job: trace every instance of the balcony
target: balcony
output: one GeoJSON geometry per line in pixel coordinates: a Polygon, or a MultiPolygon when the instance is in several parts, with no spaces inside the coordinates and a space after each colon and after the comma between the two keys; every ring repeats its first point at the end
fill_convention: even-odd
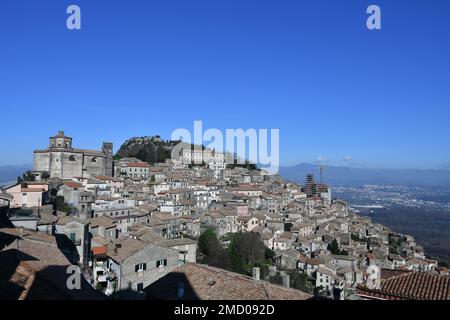
{"type": "Polygon", "coordinates": [[[107,282],[107,275],[99,275],[97,279],[98,282],[107,282]]]}

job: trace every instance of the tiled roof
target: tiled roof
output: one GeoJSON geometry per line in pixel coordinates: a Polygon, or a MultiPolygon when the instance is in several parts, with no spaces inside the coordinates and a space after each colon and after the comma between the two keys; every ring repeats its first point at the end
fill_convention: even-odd
{"type": "Polygon", "coordinates": [[[182,299],[187,300],[305,300],[311,298],[311,295],[295,289],[290,289],[263,281],[257,281],[250,277],[213,267],[192,263],[187,263],[165,276],[146,288],[146,292],[152,297],[156,299],[173,300],[177,300],[177,290],[180,283],[184,283],[184,295],[182,299]]]}
{"type": "Polygon", "coordinates": [[[106,255],[107,251],[107,246],[103,246],[99,247],[94,247],[92,248],[92,252],[93,256],[106,255]]]}
{"type": "Polygon", "coordinates": [[[107,216],[98,216],[100,217],[96,217],[89,220],[90,222],[90,227],[93,228],[100,226],[102,226],[107,229],[116,227],[116,221],[113,219],[107,216]]]}
{"type": "Polygon", "coordinates": [[[395,300],[450,300],[450,276],[443,276],[430,273],[418,272],[398,272],[397,274],[387,278],[383,276],[384,270],[382,272],[382,279],[380,289],[370,289],[365,286],[358,286],[357,290],[357,294],[380,299],[395,300]]]}
{"type": "Polygon", "coordinates": [[[150,244],[137,240],[129,238],[122,238],[124,239],[116,240],[114,244],[109,244],[107,248],[107,255],[111,258],[117,262],[121,263],[127,258],[137,252],[141,250],[146,246],[150,244]]]}
{"type": "Polygon", "coordinates": [[[13,228],[2,228],[1,227],[0,232],[6,235],[13,237],[21,238],[21,239],[44,243],[52,245],[56,247],[57,243],[55,237],[51,235],[45,233],[32,231],[27,229],[13,228]]]}
{"type": "Polygon", "coordinates": [[[246,215],[244,216],[238,216],[237,219],[239,221],[247,222],[254,218],[257,218],[255,217],[250,215],[246,215]]]}
{"type": "Polygon", "coordinates": [[[66,181],[68,182],[64,182],[64,185],[68,186],[68,187],[76,189],[79,188],[83,187],[83,185],[79,183],[72,181],[66,181]]]}
{"type": "Polygon", "coordinates": [[[151,166],[147,163],[145,162],[129,162],[124,165],[124,166],[131,167],[149,167],[151,166]]]}
{"type": "Polygon", "coordinates": [[[119,182],[123,182],[123,179],[115,177],[105,176],[101,175],[100,176],[96,176],[94,177],[98,180],[107,181],[119,182]]]}
{"type": "Polygon", "coordinates": [[[312,258],[309,258],[305,256],[301,255],[300,254],[299,261],[299,262],[308,264],[309,265],[317,265],[317,266],[321,264],[320,260],[312,258]]]}
{"type": "Polygon", "coordinates": [[[41,188],[21,188],[21,192],[29,192],[27,193],[34,192],[45,192],[45,190],[41,188]]]}
{"type": "Polygon", "coordinates": [[[86,282],[82,280],[81,286],[81,290],[69,290],[66,284],[69,276],[67,268],[71,265],[69,261],[57,246],[54,237],[44,234],[23,231],[21,235],[16,236],[12,230],[18,229],[0,229],[0,235],[5,236],[9,235],[15,237],[17,242],[12,242],[9,246],[0,252],[0,299],[16,300],[31,300],[36,299],[40,300],[69,299],[93,299],[104,298],[103,294],[95,290],[86,282]],[[48,240],[51,237],[53,241],[48,240]]]}

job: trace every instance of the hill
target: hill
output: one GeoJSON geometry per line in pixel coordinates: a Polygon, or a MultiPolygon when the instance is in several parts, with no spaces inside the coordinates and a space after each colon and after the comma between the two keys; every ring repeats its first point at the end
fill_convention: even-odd
{"type": "Polygon", "coordinates": [[[6,166],[0,166],[0,185],[4,185],[17,180],[17,177],[22,175],[25,171],[33,169],[31,165],[8,165],[6,166]]]}
{"type": "Polygon", "coordinates": [[[114,157],[116,160],[121,158],[128,157],[136,157],[142,161],[150,163],[163,162],[167,159],[171,159],[171,152],[174,146],[180,142],[176,141],[163,140],[158,136],[146,136],[144,137],[134,137],[125,141],[121,146],[114,157]]]}

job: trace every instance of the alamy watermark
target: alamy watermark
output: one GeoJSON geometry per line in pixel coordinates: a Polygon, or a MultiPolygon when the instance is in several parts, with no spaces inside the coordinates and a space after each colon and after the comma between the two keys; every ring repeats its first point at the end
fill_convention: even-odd
{"type": "Polygon", "coordinates": [[[270,129],[270,136],[269,129],[226,129],[224,134],[221,130],[214,128],[210,128],[204,131],[202,121],[194,121],[193,134],[188,129],[180,128],[173,131],[171,136],[171,140],[178,141],[182,141],[174,147],[171,154],[172,160],[190,164],[203,164],[205,163],[213,165],[228,164],[242,164],[251,163],[257,165],[269,174],[277,174],[279,169],[279,129],[270,129]]]}
{"type": "MultiPolygon", "coordinates": [[[[71,4],[73,5],[68,6],[66,12],[69,15],[66,20],[66,25],[67,29],[72,30],[81,30],[81,8],[77,5],[71,4]]],[[[369,30],[381,30],[381,8],[377,5],[370,5],[365,12],[370,15],[366,21],[366,25],[369,30]]]]}
{"type": "Polygon", "coordinates": [[[75,265],[71,265],[67,268],[66,273],[69,275],[66,282],[66,285],[69,290],[80,290],[81,288],[81,271],[79,267],[75,265]]]}
{"type": "Polygon", "coordinates": [[[366,13],[371,15],[367,18],[366,24],[368,29],[371,30],[380,30],[381,28],[381,10],[379,6],[375,5],[370,5],[367,9],[366,13]]]}
{"type": "Polygon", "coordinates": [[[67,7],[66,13],[70,15],[66,18],[66,27],[70,30],[81,30],[81,10],[79,6],[77,5],[71,5],[67,7]]]}

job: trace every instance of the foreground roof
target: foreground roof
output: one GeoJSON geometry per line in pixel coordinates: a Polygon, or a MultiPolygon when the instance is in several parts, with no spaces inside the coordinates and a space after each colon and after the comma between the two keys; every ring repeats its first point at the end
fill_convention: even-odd
{"type": "Polygon", "coordinates": [[[389,272],[385,270],[382,270],[382,277],[380,289],[370,289],[365,286],[358,286],[356,294],[374,299],[395,300],[450,300],[450,277],[430,273],[418,272],[389,272]]]}
{"type": "Polygon", "coordinates": [[[68,259],[58,246],[57,240],[52,236],[37,232],[21,231],[17,229],[0,229],[0,244],[3,248],[0,252],[0,299],[16,300],[35,299],[40,300],[47,299],[51,300],[56,299],[103,299],[106,297],[100,292],[95,290],[81,277],[80,290],[70,290],[67,286],[67,281],[72,273],[68,273],[68,267],[72,265],[68,259]]]}
{"type": "Polygon", "coordinates": [[[171,272],[154,283],[145,289],[149,296],[154,299],[169,300],[178,300],[177,293],[181,282],[184,286],[184,293],[183,300],[304,300],[312,298],[312,296],[299,290],[287,288],[264,281],[257,281],[250,277],[218,268],[192,263],[186,263],[186,264],[171,272]]]}

